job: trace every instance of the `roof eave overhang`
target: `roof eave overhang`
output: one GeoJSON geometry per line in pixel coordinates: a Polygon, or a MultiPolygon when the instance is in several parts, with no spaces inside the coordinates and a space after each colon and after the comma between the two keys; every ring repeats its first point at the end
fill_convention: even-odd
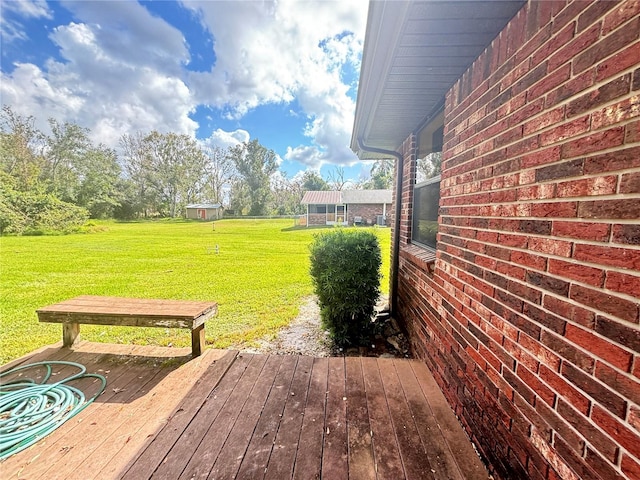
{"type": "Polygon", "coordinates": [[[389,157],[380,153],[369,152],[362,146],[391,151],[398,151],[403,141],[422,124],[430,114],[442,107],[446,93],[527,1],[520,0],[420,0],[384,2],[370,1],[351,144],[351,148],[362,160],[389,157]]]}

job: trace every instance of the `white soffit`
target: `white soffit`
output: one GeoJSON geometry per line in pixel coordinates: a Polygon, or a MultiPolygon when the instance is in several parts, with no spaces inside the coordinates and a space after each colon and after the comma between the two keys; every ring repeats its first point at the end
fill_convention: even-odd
{"type": "Polygon", "coordinates": [[[421,125],[429,113],[442,104],[446,93],[457,80],[523,6],[526,1],[476,0],[460,0],[384,1],[372,0],[370,4],[362,61],[351,147],[363,160],[388,156],[361,151],[358,145],[359,138],[366,146],[396,151],[409,134],[421,125]]]}

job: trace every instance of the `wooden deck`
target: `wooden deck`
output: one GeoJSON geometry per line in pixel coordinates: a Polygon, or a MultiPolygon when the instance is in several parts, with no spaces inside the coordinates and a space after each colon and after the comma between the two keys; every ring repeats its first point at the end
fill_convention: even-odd
{"type": "Polygon", "coordinates": [[[0,463],[1,479],[134,479],[322,479],[488,479],[488,475],[426,367],[418,361],[393,359],[250,355],[234,351],[206,350],[203,355],[192,360],[187,349],[111,345],[82,342],[73,351],[56,345],[45,348],[13,363],[63,359],[87,365],[87,371],[107,376],[107,390],[90,406],[40,442],[0,463]]]}

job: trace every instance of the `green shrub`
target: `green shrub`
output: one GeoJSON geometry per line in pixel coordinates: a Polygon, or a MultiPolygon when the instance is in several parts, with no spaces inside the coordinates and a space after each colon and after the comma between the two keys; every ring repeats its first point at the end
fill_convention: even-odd
{"type": "Polygon", "coordinates": [[[381,257],[379,244],[376,236],[371,231],[338,229],[331,232],[319,234],[311,245],[311,275],[321,311],[322,325],[331,333],[334,343],[338,346],[361,344],[369,339],[373,329],[372,317],[379,294],[381,257]]]}

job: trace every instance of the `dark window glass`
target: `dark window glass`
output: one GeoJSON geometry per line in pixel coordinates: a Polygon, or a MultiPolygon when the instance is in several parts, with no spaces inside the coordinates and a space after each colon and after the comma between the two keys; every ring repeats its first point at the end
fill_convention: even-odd
{"type": "Polygon", "coordinates": [[[413,218],[412,223],[412,241],[434,249],[436,248],[436,239],[438,228],[438,216],[440,193],[440,177],[439,175],[414,186],[413,218]]]}
{"type": "Polygon", "coordinates": [[[325,214],[326,212],[326,205],[309,205],[309,213],[318,214],[325,214]]]}

